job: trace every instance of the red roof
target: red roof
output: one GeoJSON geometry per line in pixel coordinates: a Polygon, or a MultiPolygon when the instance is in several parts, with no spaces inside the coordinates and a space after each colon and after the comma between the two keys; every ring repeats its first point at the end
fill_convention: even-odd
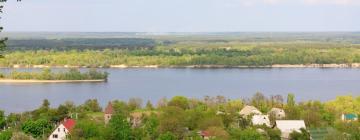
{"type": "Polygon", "coordinates": [[[64,127],[69,131],[71,131],[71,130],[75,125],[76,121],[72,119],[66,119],[63,123],[64,127]]]}
{"type": "Polygon", "coordinates": [[[113,114],[114,110],[112,105],[110,101],[105,109],[105,114],[113,114]]]}

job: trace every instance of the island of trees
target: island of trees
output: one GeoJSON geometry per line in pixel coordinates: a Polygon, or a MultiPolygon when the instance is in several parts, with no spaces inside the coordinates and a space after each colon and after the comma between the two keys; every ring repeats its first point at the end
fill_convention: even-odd
{"type": "Polygon", "coordinates": [[[57,80],[102,80],[106,81],[108,77],[108,73],[106,72],[100,72],[95,69],[91,69],[86,72],[81,73],[79,69],[72,68],[70,69],[66,72],[52,72],[50,68],[46,68],[39,72],[22,72],[14,70],[9,74],[8,75],[0,73],[0,80],[47,80],[51,81],[52,80],[56,81],[57,80]]]}
{"type": "MultiPolygon", "coordinates": [[[[95,99],[87,100],[83,105],[76,105],[70,101],[60,105],[55,108],[51,108],[49,100],[44,100],[40,107],[32,111],[17,113],[12,113],[5,115],[3,111],[0,111],[0,140],[21,139],[21,140],[34,139],[47,139],[56,127],[54,126],[66,118],[71,118],[75,120],[76,124],[69,134],[68,139],[73,140],[174,140],[201,140],[202,138],[198,132],[205,131],[210,135],[212,140],[280,140],[280,131],[275,127],[267,127],[263,125],[255,125],[246,117],[239,114],[239,111],[247,105],[253,106],[263,113],[266,113],[275,107],[285,110],[286,116],[283,120],[304,120],[307,130],[303,129],[299,132],[294,131],[290,136],[290,140],[309,140],[311,135],[311,137],[323,140],[360,140],[360,120],[345,121],[340,117],[344,113],[360,114],[360,97],[344,96],[340,96],[333,100],[327,102],[313,101],[305,101],[297,103],[293,94],[289,94],[286,101],[281,95],[267,97],[260,93],[256,93],[251,99],[228,99],[222,96],[211,97],[207,96],[202,99],[189,98],[181,96],[176,96],[170,99],[163,98],[158,101],[157,105],[154,105],[148,100],[144,106],[141,98],[130,98],[128,101],[116,100],[111,101],[114,114],[106,125],[104,121],[104,110],[95,99]],[[136,115],[138,120],[134,121],[136,115]]],[[[270,118],[271,125],[274,125],[274,119],[270,118]]]]}

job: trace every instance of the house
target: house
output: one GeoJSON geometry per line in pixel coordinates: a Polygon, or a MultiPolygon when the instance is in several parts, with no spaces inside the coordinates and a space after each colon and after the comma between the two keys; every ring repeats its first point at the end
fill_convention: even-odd
{"type": "Polygon", "coordinates": [[[104,114],[104,118],[105,124],[108,124],[114,112],[114,110],[111,102],[110,101],[105,109],[104,114]]]}
{"type": "Polygon", "coordinates": [[[251,120],[253,125],[264,125],[268,127],[272,126],[270,124],[269,116],[267,115],[255,115],[251,118],[253,119],[251,120]]]}
{"type": "Polygon", "coordinates": [[[276,124],[276,126],[281,132],[281,136],[282,140],[289,140],[289,135],[294,131],[301,132],[300,129],[302,128],[306,129],[305,122],[302,120],[277,120],[275,126],[276,124]]]}
{"type": "Polygon", "coordinates": [[[65,119],[51,134],[48,139],[49,140],[63,140],[67,139],[68,136],[74,126],[75,126],[76,122],[75,120],[71,119],[65,119]]]}
{"type": "Polygon", "coordinates": [[[287,116],[286,115],[284,110],[279,108],[272,108],[268,113],[268,115],[276,117],[274,118],[276,119],[283,119],[287,116]]]}
{"type": "Polygon", "coordinates": [[[358,116],[355,114],[342,114],[341,119],[343,121],[357,121],[358,120],[358,116]]]}
{"type": "Polygon", "coordinates": [[[252,106],[245,106],[239,113],[239,114],[244,116],[257,115],[261,115],[262,114],[256,107],[252,106]]]}

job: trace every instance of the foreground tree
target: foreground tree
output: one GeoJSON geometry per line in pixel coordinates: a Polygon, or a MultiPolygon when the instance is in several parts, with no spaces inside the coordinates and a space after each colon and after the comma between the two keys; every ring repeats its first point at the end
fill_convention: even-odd
{"type": "Polygon", "coordinates": [[[132,138],[132,132],[130,123],[127,121],[126,117],[120,114],[116,114],[114,115],[113,115],[109,123],[109,125],[107,129],[107,131],[104,138],[108,140],[131,140],[132,138]]]}
{"type": "Polygon", "coordinates": [[[4,111],[0,110],[0,129],[1,131],[6,124],[5,115],[4,116],[4,111]]]}
{"type": "Polygon", "coordinates": [[[185,126],[184,117],[185,119],[185,114],[184,110],[178,107],[176,107],[170,106],[172,107],[167,107],[163,109],[163,113],[160,115],[159,120],[159,132],[162,134],[168,132],[170,132],[174,134],[177,138],[181,139],[184,135],[186,129],[185,126]]]}
{"type": "Polygon", "coordinates": [[[0,140],[10,140],[12,136],[12,132],[8,130],[6,131],[4,131],[0,132],[0,140]]]}
{"type": "Polygon", "coordinates": [[[40,120],[32,121],[30,120],[25,122],[22,126],[21,128],[24,133],[29,134],[34,137],[37,138],[44,137],[42,138],[46,137],[45,134],[47,134],[51,132],[52,128],[52,124],[48,121],[44,119],[38,119],[40,120]]]}
{"type": "MultiPolygon", "coordinates": [[[[4,38],[0,39],[0,58],[3,58],[4,56],[4,51],[6,46],[5,42],[7,39],[8,38],[4,38]]],[[[2,4],[8,0],[0,0],[0,5],[1,3],[0,8],[0,14],[4,12],[3,11],[2,8],[3,10],[3,5],[2,4]]],[[[3,27],[0,27],[0,33],[3,29],[3,27]]]]}
{"type": "Polygon", "coordinates": [[[86,120],[84,121],[79,121],[77,122],[75,127],[71,133],[71,140],[79,140],[96,139],[101,139],[101,130],[103,130],[102,126],[98,124],[93,121],[86,120]]]}
{"type": "Polygon", "coordinates": [[[302,132],[293,131],[295,132],[290,133],[290,140],[310,140],[310,134],[306,129],[302,128],[299,130],[302,132]]]}

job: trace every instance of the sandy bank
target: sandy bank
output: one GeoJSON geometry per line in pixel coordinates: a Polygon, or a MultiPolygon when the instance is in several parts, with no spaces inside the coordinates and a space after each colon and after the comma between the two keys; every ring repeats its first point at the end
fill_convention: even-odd
{"type": "Polygon", "coordinates": [[[5,79],[0,79],[0,83],[91,83],[104,82],[107,80],[21,80],[5,79]]]}

